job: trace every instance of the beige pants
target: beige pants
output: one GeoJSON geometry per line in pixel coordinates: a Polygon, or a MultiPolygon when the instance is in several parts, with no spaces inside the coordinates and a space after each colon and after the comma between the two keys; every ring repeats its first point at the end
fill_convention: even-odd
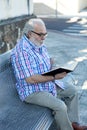
{"type": "Polygon", "coordinates": [[[78,95],[74,86],[70,85],[69,85],[66,83],[65,85],[67,86],[65,90],[60,90],[62,89],[57,88],[58,95],[57,98],[52,95],[51,93],[45,92],[37,92],[30,95],[24,100],[28,103],[36,104],[42,106],[47,107],[53,110],[55,114],[54,113],[54,117],[56,121],[57,125],[60,130],[73,130],[71,123],[72,122],[78,122],[78,95]]]}

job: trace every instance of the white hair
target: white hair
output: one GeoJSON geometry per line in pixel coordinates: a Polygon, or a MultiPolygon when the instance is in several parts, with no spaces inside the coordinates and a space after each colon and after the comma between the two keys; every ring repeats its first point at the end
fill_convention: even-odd
{"type": "Polygon", "coordinates": [[[45,26],[45,24],[42,19],[38,18],[31,18],[33,19],[29,19],[26,23],[23,29],[23,30],[22,34],[25,35],[23,34],[27,35],[29,35],[27,34],[31,31],[34,31],[34,28],[36,24],[39,24],[45,26]]]}

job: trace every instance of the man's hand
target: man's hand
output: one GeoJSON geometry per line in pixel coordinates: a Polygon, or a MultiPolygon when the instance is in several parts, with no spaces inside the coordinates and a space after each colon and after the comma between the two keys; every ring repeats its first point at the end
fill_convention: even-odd
{"type": "Polygon", "coordinates": [[[65,72],[58,74],[55,75],[55,79],[62,79],[63,78],[68,74],[65,72]]]}

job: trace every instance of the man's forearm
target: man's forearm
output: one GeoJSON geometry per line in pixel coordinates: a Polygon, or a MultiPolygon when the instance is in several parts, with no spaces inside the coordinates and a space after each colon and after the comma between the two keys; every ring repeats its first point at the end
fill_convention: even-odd
{"type": "Polygon", "coordinates": [[[27,81],[25,82],[32,83],[39,83],[51,81],[55,80],[55,77],[53,76],[46,76],[38,75],[39,74],[35,75],[29,77],[25,79],[27,81]]]}

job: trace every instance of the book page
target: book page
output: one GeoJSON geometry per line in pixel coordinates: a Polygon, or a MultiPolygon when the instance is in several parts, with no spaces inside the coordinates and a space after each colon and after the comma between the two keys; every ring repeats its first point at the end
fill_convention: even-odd
{"type": "Polygon", "coordinates": [[[68,69],[69,69],[73,71],[76,67],[78,63],[79,62],[73,61],[71,61],[61,67],[68,69]]]}
{"type": "Polygon", "coordinates": [[[56,80],[55,79],[55,84],[59,86],[58,87],[62,89],[63,91],[65,88],[65,87],[62,81],[56,80]]]}

